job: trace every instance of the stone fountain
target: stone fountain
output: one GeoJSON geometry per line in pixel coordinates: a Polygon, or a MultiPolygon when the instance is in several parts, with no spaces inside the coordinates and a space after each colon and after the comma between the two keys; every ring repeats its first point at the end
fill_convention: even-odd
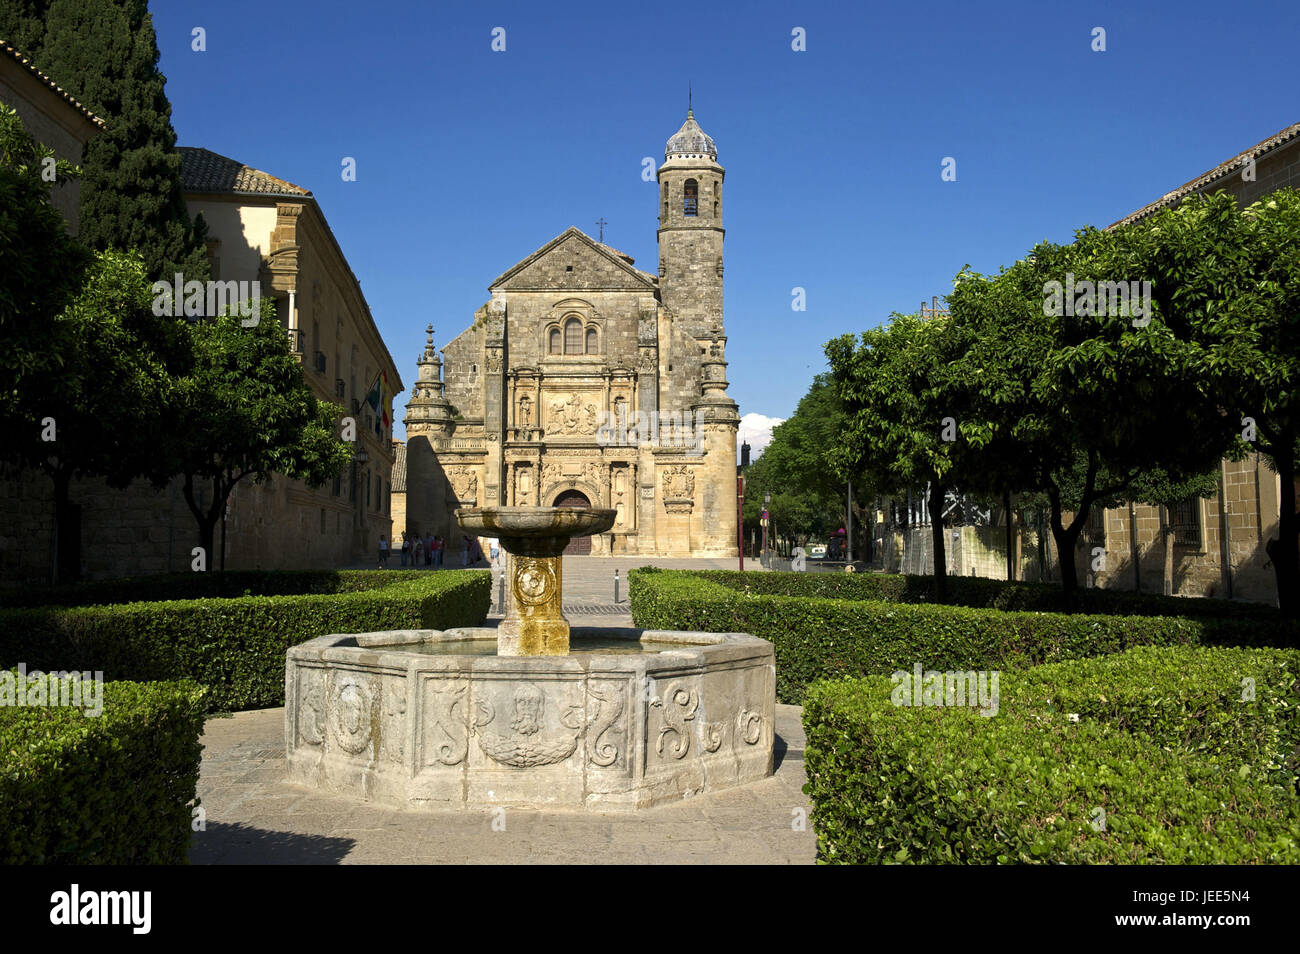
{"type": "Polygon", "coordinates": [[[761,779],[772,772],[775,705],[773,645],[748,634],[571,627],[562,612],[562,553],[572,537],[604,532],[613,524],[614,510],[515,507],[457,510],[457,519],[468,532],[497,536],[508,555],[505,617],[498,626],[323,636],[288,650],[286,668],[286,742],[290,780],[322,789],[419,809],[538,807],[610,810],[635,809],[761,779]]]}

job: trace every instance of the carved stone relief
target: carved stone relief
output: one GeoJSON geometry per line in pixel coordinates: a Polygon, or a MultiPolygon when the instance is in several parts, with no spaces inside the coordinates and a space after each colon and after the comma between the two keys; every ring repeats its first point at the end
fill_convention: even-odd
{"type": "Polygon", "coordinates": [[[650,706],[662,708],[663,722],[656,741],[656,749],[660,756],[664,755],[666,737],[671,733],[675,736],[670,754],[674,759],[681,759],[688,753],[690,742],[690,735],[684,723],[694,719],[699,706],[698,692],[695,688],[687,689],[680,683],[671,683],[668,688],[663,699],[655,699],[650,706]]]}

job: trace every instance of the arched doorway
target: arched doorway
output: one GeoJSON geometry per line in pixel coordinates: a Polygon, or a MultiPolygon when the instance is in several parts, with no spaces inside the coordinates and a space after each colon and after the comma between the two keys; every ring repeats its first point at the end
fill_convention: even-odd
{"type": "MultiPolygon", "coordinates": [[[[577,490],[570,489],[564,491],[556,497],[553,507],[590,508],[591,504],[586,495],[577,490]]],[[[588,555],[591,551],[591,536],[573,537],[563,553],[566,555],[588,555]]]]}

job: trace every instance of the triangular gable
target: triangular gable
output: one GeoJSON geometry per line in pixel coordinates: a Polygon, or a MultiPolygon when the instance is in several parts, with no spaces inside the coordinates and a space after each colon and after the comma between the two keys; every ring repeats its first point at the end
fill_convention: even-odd
{"type": "Polygon", "coordinates": [[[655,290],[655,281],[651,276],[635,268],[612,250],[597,242],[575,227],[571,227],[494,280],[489,287],[490,291],[609,290],[655,290]]]}

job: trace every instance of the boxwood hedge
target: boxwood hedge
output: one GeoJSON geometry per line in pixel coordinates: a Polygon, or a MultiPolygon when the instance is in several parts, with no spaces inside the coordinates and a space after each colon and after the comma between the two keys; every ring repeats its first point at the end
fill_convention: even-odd
{"type": "Polygon", "coordinates": [[[920,663],[937,670],[1013,668],[1117,652],[1138,645],[1287,645],[1295,636],[1295,626],[1278,618],[1244,618],[1133,616],[1005,611],[956,606],[894,602],[878,599],[848,599],[764,594],[755,589],[783,584],[808,574],[734,574],[742,583],[754,582],[749,590],[723,584],[715,573],[642,569],[630,573],[630,601],[635,624],[642,627],[746,632],[774,643],[779,702],[801,704],[806,685],[819,678],[885,674],[920,663]]]}
{"type": "Polygon", "coordinates": [[[307,570],[303,571],[233,571],[206,573],[189,572],[132,577],[55,586],[6,584],[0,591],[0,607],[71,606],[117,604],[130,602],[283,595],[334,594],[384,588],[400,582],[429,577],[428,571],[399,570],[307,570]]]}
{"type": "Polygon", "coordinates": [[[0,864],[172,864],[186,861],[200,765],[204,690],[189,681],[155,683],[115,682],[104,684],[102,713],[95,717],[73,707],[0,706],[0,864]]]}
{"type": "MultiPolygon", "coordinates": [[[[905,603],[936,603],[982,608],[1062,613],[1067,610],[1059,584],[1023,583],[972,577],[949,576],[945,599],[938,599],[933,576],[874,573],[790,572],[743,572],[720,570],[684,571],[735,590],[771,595],[880,600],[905,603]]],[[[1213,599],[1169,596],[1094,588],[1078,590],[1075,611],[1089,614],[1149,616],[1153,615],[1272,620],[1278,618],[1277,608],[1265,604],[1213,599]]]]}
{"type": "MultiPolygon", "coordinates": [[[[29,669],[103,671],[107,679],[158,680],[188,678],[208,688],[207,704],[212,712],[283,705],[285,652],[289,647],[321,635],[389,629],[440,628],[478,624],[485,618],[491,601],[491,572],[477,570],[437,573],[376,572],[369,574],[339,574],[346,589],[296,595],[185,599],[84,606],[42,606],[0,610],[0,667],[26,663],[29,669]]],[[[262,585],[267,588],[293,574],[267,574],[275,579],[262,585]]]]}
{"type": "Polygon", "coordinates": [[[1293,650],[1140,647],[1117,655],[1001,673],[998,714],[988,719],[969,707],[895,707],[888,676],[820,682],[808,691],[803,715],[808,737],[805,759],[820,861],[827,863],[1300,863],[1300,794],[1297,790],[1297,746],[1300,741],[1300,653],[1293,650]]]}

